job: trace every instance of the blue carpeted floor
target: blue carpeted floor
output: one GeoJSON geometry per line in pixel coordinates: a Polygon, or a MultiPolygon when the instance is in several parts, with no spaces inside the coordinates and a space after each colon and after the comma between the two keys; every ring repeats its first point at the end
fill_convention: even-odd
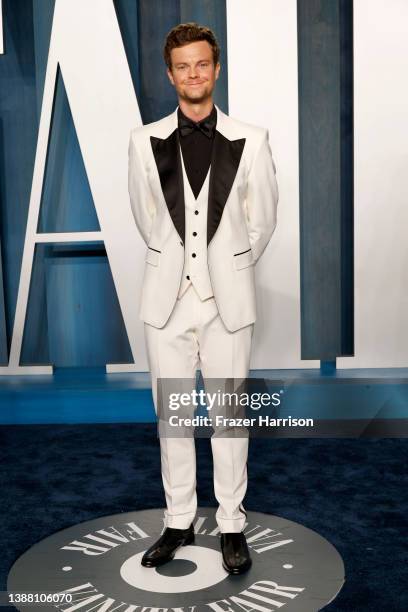
{"type": "MultiPolygon", "coordinates": [[[[338,598],[324,609],[334,612],[408,611],[407,578],[408,444],[406,439],[252,439],[250,444],[249,487],[245,505],[249,510],[267,512],[296,521],[318,532],[334,544],[344,559],[347,581],[338,598]]],[[[109,424],[52,425],[5,425],[0,428],[1,488],[2,492],[0,530],[2,553],[0,557],[0,590],[5,590],[8,571],[15,559],[34,543],[63,528],[100,516],[164,505],[160,471],[159,449],[155,426],[151,424],[109,424]]],[[[216,506],[212,485],[212,462],[209,439],[197,439],[199,505],[216,506]]]]}

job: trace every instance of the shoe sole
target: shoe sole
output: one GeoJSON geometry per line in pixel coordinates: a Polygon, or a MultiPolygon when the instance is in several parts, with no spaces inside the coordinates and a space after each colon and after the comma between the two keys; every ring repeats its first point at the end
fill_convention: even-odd
{"type": "Polygon", "coordinates": [[[252,565],[252,560],[249,564],[243,567],[232,568],[228,568],[223,561],[222,566],[226,572],[232,575],[239,575],[245,573],[250,569],[252,565]]]}
{"type": "Polygon", "coordinates": [[[142,566],[151,568],[152,567],[157,567],[169,562],[174,559],[174,556],[178,549],[184,546],[190,545],[194,543],[195,539],[195,534],[194,534],[190,537],[175,550],[171,557],[167,558],[164,560],[160,560],[156,562],[149,561],[143,562],[143,560],[142,559],[141,564],[142,566]]]}

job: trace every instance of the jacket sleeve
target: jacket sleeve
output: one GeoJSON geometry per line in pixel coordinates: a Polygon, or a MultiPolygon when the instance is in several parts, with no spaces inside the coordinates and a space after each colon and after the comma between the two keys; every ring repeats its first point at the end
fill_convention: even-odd
{"type": "Polygon", "coordinates": [[[247,182],[247,190],[245,206],[246,212],[246,219],[250,243],[255,264],[263,253],[273,233],[277,223],[277,207],[279,196],[276,174],[276,170],[269,144],[269,132],[265,128],[262,138],[261,143],[256,153],[249,172],[247,182]]]}
{"type": "Polygon", "coordinates": [[[132,135],[133,129],[130,135],[128,153],[128,188],[132,212],[138,229],[147,246],[149,242],[153,224],[153,221],[156,211],[154,199],[148,181],[145,168],[142,161],[139,151],[132,135]]]}

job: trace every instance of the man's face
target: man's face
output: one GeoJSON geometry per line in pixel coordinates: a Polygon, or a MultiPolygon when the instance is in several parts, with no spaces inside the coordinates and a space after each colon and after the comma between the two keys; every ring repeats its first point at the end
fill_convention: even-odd
{"type": "Polygon", "coordinates": [[[202,102],[211,97],[220,68],[220,63],[214,66],[212,49],[210,45],[207,41],[196,41],[171,50],[171,69],[167,70],[168,77],[175,88],[179,98],[192,103],[197,103],[202,102]]]}

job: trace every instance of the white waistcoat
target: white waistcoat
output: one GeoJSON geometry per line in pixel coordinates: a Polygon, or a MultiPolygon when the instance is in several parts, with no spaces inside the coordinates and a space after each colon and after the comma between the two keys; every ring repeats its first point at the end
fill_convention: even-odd
{"type": "Polygon", "coordinates": [[[212,289],[208,266],[207,255],[207,223],[208,195],[210,167],[197,199],[196,200],[188,179],[181,150],[180,150],[182,163],[185,205],[185,240],[184,244],[185,250],[184,266],[178,298],[182,296],[191,283],[194,287],[202,301],[206,300],[214,295],[212,289]]]}

